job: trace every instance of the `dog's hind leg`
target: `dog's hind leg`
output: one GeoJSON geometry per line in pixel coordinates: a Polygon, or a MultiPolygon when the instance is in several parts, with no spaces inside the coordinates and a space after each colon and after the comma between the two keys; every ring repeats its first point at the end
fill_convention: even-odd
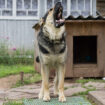
{"type": "Polygon", "coordinates": [[[54,81],[54,94],[56,97],[59,93],[58,88],[58,81],[59,83],[58,78],[58,71],[56,69],[56,75],[54,81]]]}
{"type": "Polygon", "coordinates": [[[49,101],[50,100],[49,87],[49,67],[46,65],[42,65],[41,68],[42,82],[42,86],[41,95],[43,95],[43,99],[45,101],[49,101]],[[43,93],[44,93],[45,94],[43,94],[43,93]]]}
{"type": "Polygon", "coordinates": [[[59,84],[58,83],[59,95],[59,101],[63,102],[67,100],[66,99],[64,93],[64,84],[65,70],[65,65],[59,65],[58,72],[59,84]]]}

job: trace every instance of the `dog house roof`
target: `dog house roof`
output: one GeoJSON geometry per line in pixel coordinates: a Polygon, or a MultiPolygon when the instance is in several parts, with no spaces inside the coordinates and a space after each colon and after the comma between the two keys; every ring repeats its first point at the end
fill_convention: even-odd
{"type": "Polygon", "coordinates": [[[85,17],[82,15],[77,16],[79,17],[75,17],[71,15],[67,17],[66,20],[105,20],[105,17],[101,16],[102,15],[94,16],[90,16],[92,15],[85,17]]]}

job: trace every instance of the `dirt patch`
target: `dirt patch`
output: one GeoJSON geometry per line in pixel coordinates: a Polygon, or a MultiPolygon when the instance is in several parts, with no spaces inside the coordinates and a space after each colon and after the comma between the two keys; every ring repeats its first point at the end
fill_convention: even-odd
{"type": "MultiPolygon", "coordinates": [[[[20,80],[20,75],[12,75],[7,77],[1,78],[0,79],[0,89],[5,90],[6,89],[10,89],[14,84],[15,86],[16,82],[20,80]]],[[[24,77],[28,77],[32,75],[30,74],[25,74],[24,77]]]]}

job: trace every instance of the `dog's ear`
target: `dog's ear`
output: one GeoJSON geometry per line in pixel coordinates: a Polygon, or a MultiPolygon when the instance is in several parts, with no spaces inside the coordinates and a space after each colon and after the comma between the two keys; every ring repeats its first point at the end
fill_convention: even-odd
{"type": "Polygon", "coordinates": [[[40,28],[40,27],[39,23],[36,23],[32,28],[36,30],[39,30],[40,28]]]}
{"type": "Polygon", "coordinates": [[[35,24],[32,28],[36,29],[34,30],[39,30],[40,28],[44,23],[43,19],[41,18],[39,22],[35,24]]]}

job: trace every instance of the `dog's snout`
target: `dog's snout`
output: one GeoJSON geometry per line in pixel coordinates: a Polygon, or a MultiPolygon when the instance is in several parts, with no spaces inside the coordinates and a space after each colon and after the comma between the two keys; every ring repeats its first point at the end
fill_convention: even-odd
{"type": "Polygon", "coordinates": [[[55,6],[56,7],[61,7],[62,5],[62,3],[61,2],[57,2],[55,6]]]}

